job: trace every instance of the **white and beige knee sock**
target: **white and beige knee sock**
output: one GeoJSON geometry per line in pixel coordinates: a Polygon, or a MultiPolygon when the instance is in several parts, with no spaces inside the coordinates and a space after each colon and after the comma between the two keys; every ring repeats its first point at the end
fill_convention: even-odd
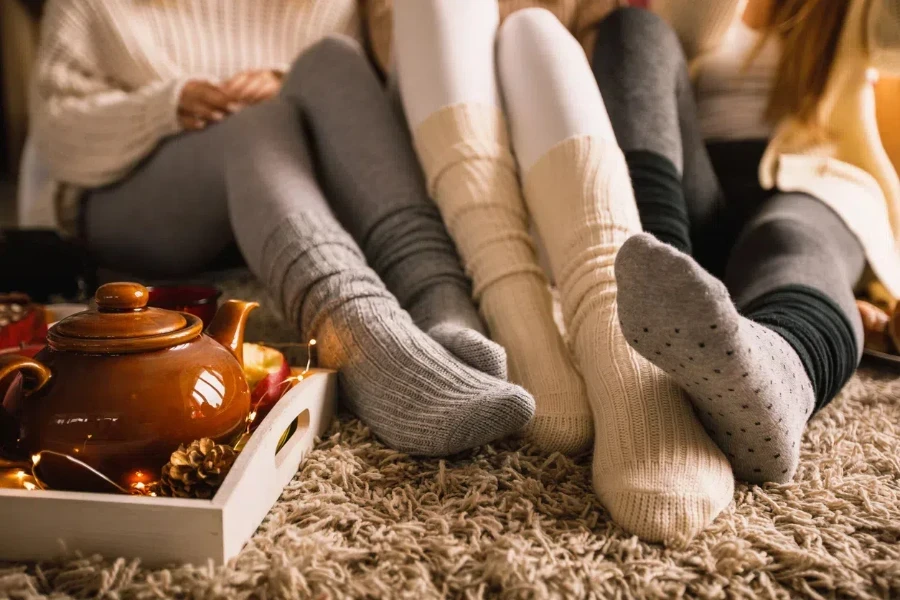
{"type": "Polygon", "coordinates": [[[414,140],[428,179],[430,192],[436,201],[473,281],[473,292],[492,337],[507,349],[511,380],[527,388],[536,398],[536,414],[527,431],[529,437],[544,449],[571,453],[586,448],[592,440],[591,418],[582,380],[572,364],[571,357],[553,320],[551,298],[545,277],[537,262],[513,157],[509,150],[506,123],[497,107],[475,104],[460,104],[440,109],[414,130],[414,140]]]}
{"type": "Polygon", "coordinates": [[[580,46],[548,12],[532,8],[511,16],[501,30],[499,42],[500,79],[510,116],[514,145],[522,166],[525,196],[529,210],[545,242],[560,293],[569,342],[586,384],[594,419],[593,483],[596,492],[617,523],[646,540],[665,541],[689,537],[701,530],[732,500],[734,478],[726,458],[709,437],[676,383],[627,345],[618,322],[614,263],[619,247],[641,228],[624,157],[617,145],[600,96],[580,46]],[[552,56],[539,50],[554,47],[552,56]],[[530,127],[539,118],[543,125],[530,127]]]}
{"type": "Polygon", "coordinates": [[[397,0],[394,5],[394,59],[404,106],[416,147],[433,197],[473,281],[473,292],[492,338],[506,348],[510,378],[530,390],[536,401],[536,414],[526,431],[529,438],[547,451],[576,452],[591,446],[592,422],[583,383],[553,319],[552,302],[545,277],[537,261],[515,163],[510,150],[507,125],[501,111],[494,56],[499,13],[496,0],[397,0]]]}
{"type": "Polygon", "coordinates": [[[618,324],[614,262],[619,247],[631,234],[641,230],[623,157],[614,141],[589,136],[569,138],[548,151],[525,175],[525,191],[529,206],[544,237],[559,287],[570,342],[587,386],[588,396],[594,415],[593,481],[595,490],[617,523],[646,540],[663,541],[690,537],[707,526],[731,500],[734,480],[727,460],[706,433],[679,387],[671,378],[629,347],[618,324]]]}

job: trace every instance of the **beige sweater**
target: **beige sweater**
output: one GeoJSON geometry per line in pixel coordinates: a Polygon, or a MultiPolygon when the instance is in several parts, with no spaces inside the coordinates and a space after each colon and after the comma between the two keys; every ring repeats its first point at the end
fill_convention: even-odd
{"type": "MultiPolygon", "coordinates": [[[[82,188],[98,187],[121,179],[165,137],[178,132],[177,105],[182,85],[191,78],[219,81],[247,68],[286,69],[302,49],[334,31],[360,37],[360,23],[355,0],[51,0],[47,5],[31,98],[32,133],[40,156],[56,182],[82,188]]],[[[53,196],[39,200],[52,205],[53,196]]]]}
{"type": "MultiPolygon", "coordinates": [[[[871,67],[889,75],[900,74],[900,4],[894,0],[848,0],[850,6],[834,65],[820,109],[829,137],[823,142],[801,122],[788,118],[779,123],[760,165],[760,181],[765,188],[809,193],[828,203],[860,239],[874,273],[895,297],[900,297],[900,181],[882,144],[877,126],[873,85],[866,74],[871,67]]],[[[745,0],[653,0],[650,6],[673,26],[695,67],[705,53],[720,44],[726,32],[741,18],[745,0]]]]}

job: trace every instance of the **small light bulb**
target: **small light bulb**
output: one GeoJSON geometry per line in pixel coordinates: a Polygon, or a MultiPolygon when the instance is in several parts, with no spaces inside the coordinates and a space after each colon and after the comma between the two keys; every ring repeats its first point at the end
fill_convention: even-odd
{"type": "Polygon", "coordinates": [[[22,480],[26,477],[26,473],[23,471],[21,470],[16,473],[16,477],[21,481],[22,480]]]}
{"type": "Polygon", "coordinates": [[[24,481],[23,486],[26,490],[31,491],[35,490],[36,488],[35,484],[34,484],[30,482],[25,482],[24,481]]]}
{"type": "Polygon", "coordinates": [[[37,465],[40,461],[40,456],[39,454],[35,454],[31,456],[33,464],[33,465],[37,465]]]}
{"type": "Polygon", "coordinates": [[[309,344],[310,346],[314,346],[317,343],[315,339],[310,339],[309,344]]]}

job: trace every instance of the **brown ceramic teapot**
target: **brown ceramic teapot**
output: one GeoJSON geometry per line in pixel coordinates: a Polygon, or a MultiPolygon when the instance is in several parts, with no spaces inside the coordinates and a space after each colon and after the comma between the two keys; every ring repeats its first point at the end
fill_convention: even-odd
{"type": "Polygon", "coordinates": [[[18,440],[2,440],[4,447],[24,456],[45,449],[75,456],[123,485],[128,472],[138,468],[157,473],[177,446],[205,436],[229,443],[245,425],[250,406],[250,392],[242,369],[242,342],[247,316],[258,304],[231,300],[221,307],[204,335],[201,320],[193,315],[147,307],[148,290],[135,283],[114,283],[101,286],[96,293],[97,309],[78,313],[59,322],[48,334],[48,346],[33,359],[14,355],[0,356],[0,379],[17,370],[25,374],[29,386],[18,406],[6,406],[18,425],[18,440]]]}

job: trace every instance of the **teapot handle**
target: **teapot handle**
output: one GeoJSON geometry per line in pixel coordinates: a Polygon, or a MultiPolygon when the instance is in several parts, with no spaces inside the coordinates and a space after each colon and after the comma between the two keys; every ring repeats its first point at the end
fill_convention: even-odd
{"type": "Polygon", "coordinates": [[[36,382],[34,386],[27,393],[27,395],[33,394],[45,386],[51,376],[51,372],[46,366],[32,358],[13,354],[0,355],[0,380],[17,371],[20,371],[31,374],[36,382]]]}

